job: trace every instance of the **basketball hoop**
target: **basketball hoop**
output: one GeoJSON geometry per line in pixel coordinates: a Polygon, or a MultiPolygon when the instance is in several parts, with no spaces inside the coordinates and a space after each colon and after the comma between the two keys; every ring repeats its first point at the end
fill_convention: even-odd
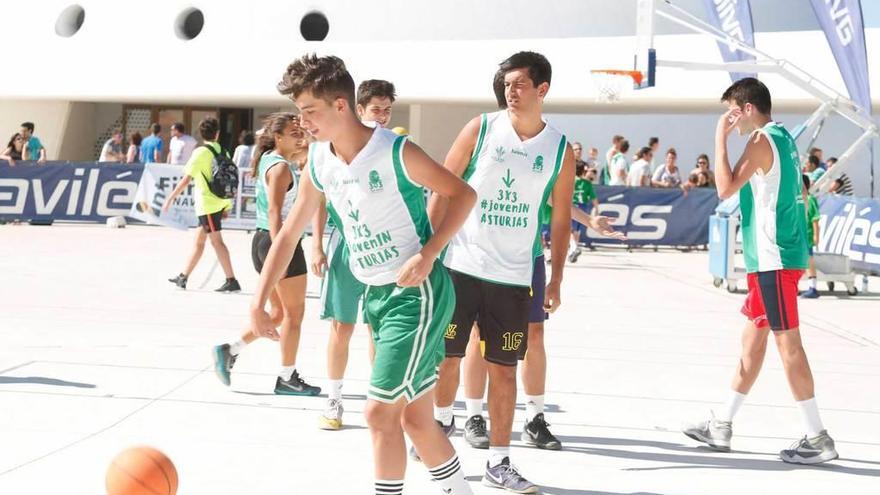
{"type": "Polygon", "coordinates": [[[600,69],[598,70],[591,70],[591,73],[596,91],[596,101],[600,103],[616,103],[622,100],[622,96],[635,88],[640,86],[644,75],[640,71],[628,70],[600,69]]]}

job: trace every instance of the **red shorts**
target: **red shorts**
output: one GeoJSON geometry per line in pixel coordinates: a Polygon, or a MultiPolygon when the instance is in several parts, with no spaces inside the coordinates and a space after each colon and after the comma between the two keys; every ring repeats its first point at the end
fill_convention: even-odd
{"type": "Polygon", "coordinates": [[[764,328],[768,327],[775,331],[793,329],[799,327],[799,321],[797,305],[798,283],[803,274],[803,270],[784,269],[775,271],[749,273],[747,277],[748,287],[748,293],[741,311],[748,318],[759,328],[764,328]]]}

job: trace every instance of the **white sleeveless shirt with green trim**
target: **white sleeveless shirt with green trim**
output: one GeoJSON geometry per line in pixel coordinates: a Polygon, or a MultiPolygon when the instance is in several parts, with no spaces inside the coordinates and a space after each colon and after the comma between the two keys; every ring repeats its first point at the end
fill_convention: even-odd
{"type": "Polygon", "coordinates": [[[408,176],[403,159],[403,151],[406,138],[381,127],[376,127],[371,138],[350,164],[346,164],[333,153],[329,142],[316,143],[311,146],[309,157],[309,173],[314,186],[325,195],[329,213],[335,224],[343,230],[343,236],[350,253],[349,262],[352,273],[362,283],[375,286],[395,283],[398,277],[398,270],[408,259],[418,253],[430,237],[431,229],[427,214],[421,185],[415,182],[408,176]]]}
{"type": "Polygon", "coordinates": [[[511,123],[508,112],[505,110],[482,115],[477,144],[463,178],[477,193],[477,202],[461,229],[452,239],[444,257],[444,263],[448,268],[494,283],[529,287],[531,283],[534,258],[540,254],[541,244],[536,241],[540,233],[540,209],[546,204],[561,168],[566,146],[566,137],[548,123],[537,136],[524,141],[519,138],[511,123]]]}
{"type": "Polygon", "coordinates": [[[794,139],[780,123],[770,121],[762,128],[755,131],[766,136],[772,149],[773,163],[769,172],[765,173],[759,169],[739,191],[742,220],[743,251],[748,273],[789,269],[807,269],[809,256],[806,229],[806,218],[798,151],[794,139]]]}

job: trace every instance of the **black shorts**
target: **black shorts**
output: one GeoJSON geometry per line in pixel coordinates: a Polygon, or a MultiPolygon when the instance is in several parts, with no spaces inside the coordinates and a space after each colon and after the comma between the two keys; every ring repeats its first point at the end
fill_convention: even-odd
{"type": "MultiPolygon", "coordinates": [[[[272,243],[269,231],[258,229],[257,230],[252,241],[252,260],[256,271],[260,274],[272,243]]],[[[292,258],[287,268],[286,273],[282,278],[290,278],[306,274],[307,272],[307,267],[303,251],[300,240],[297,244],[292,258]]]]}
{"type": "Polygon", "coordinates": [[[224,210],[222,210],[217,212],[206,215],[202,215],[198,216],[199,225],[203,228],[206,233],[218,232],[222,230],[222,223],[221,221],[224,215],[224,210]]]}
{"type": "Polygon", "coordinates": [[[478,323],[485,359],[492,363],[509,366],[516,366],[519,353],[526,349],[531,296],[529,287],[512,286],[488,282],[460,272],[448,270],[455,289],[456,305],[452,320],[445,335],[446,351],[447,357],[464,357],[473,324],[478,323]]]}

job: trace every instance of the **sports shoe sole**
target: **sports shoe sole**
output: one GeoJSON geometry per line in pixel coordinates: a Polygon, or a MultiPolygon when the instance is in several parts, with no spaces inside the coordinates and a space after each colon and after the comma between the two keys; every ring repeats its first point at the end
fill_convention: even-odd
{"type": "Polygon", "coordinates": [[[528,436],[524,434],[522,438],[524,443],[535,447],[544,450],[551,450],[555,451],[562,450],[561,443],[557,442],[556,443],[540,444],[528,436]]]}
{"type": "Polygon", "coordinates": [[[342,421],[339,419],[330,419],[323,416],[319,418],[319,429],[329,431],[336,431],[342,429],[342,421]]]}
{"type": "Polygon", "coordinates": [[[516,490],[505,487],[484,476],[482,479],[482,485],[493,488],[500,489],[513,493],[524,494],[530,494],[539,493],[540,491],[538,487],[534,486],[524,490],[516,490]]]}
{"type": "Polygon", "coordinates": [[[688,437],[694,440],[702,443],[718,451],[723,452],[730,452],[730,444],[725,445],[719,444],[710,439],[708,439],[697,433],[693,433],[685,431],[681,432],[688,437]]]}
{"type": "Polygon", "coordinates": [[[782,461],[790,464],[813,465],[835,460],[839,458],[839,454],[834,450],[833,455],[820,455],[813,458],[800,458],[788,457],[780,453],[780,457],[782,461]]]}
{"type": "Polygon", "coordinates": [[[316,396],[320,394],[320,391],[312,392],[298,392],[285,390],[281,390],[275,389],[274,392],[275,395],[303,396],[316,396]]]}
{"type": "Polygon", "coordinates": [[[476,441],[472,440],[465,436],[466,442],[473,448],[483,450],[487,450],[490,446],[490,442],[488,438],[484,441],[476,441]]]}

